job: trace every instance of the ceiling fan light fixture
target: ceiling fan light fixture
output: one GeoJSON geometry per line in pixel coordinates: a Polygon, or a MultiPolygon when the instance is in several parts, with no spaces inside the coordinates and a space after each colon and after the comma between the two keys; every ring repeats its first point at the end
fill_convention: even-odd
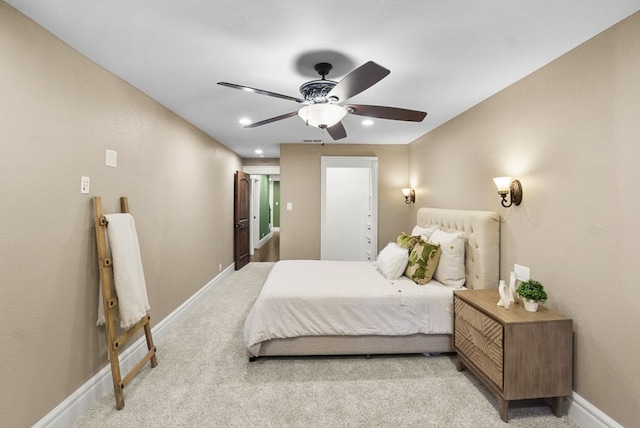
{"type": "Polygon", "coordinates": [[[323,103],[321,104],[313,104],[303,107],[298,111],[298,115],[309,125],[322,129],[331,127],[338,123],[346,116],[347,112],[342,106],[328,103],[323,103]]]}

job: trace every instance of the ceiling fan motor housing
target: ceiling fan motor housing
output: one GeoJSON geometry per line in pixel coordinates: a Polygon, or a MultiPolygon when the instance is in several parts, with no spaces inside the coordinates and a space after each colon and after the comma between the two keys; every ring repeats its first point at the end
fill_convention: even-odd
{"type": "Polygon", "coordinates": [[[324,80],[316,80],[307,82],[300,86],[300,92],[303,98],[310,103],[314,104],[319,103],[325,103],[329,102],[328,95],[332,89],[336,86],[337,82],[323,79],[324,80]]]}
{"type": "Polygon", "coordinates": [[[328,95],[332,89],[336,86],[337,82],[325,79],[325,76],[329,74],[333,67],[330,63],[322,62],[315,64],[314,68],[321,77],[321,80],[315,80],[304,83],[300,88],[300,92],[304,100],[312,104],[325,103],[338,101],[333,99],[329,99],[328,95]]]}

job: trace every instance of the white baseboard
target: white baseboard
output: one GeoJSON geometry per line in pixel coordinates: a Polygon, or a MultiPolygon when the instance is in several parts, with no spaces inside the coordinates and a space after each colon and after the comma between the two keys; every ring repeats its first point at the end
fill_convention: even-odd
{"type": "MultiPolygon", "coordinates": [[[[106,393],[113,390],[110,364],[107,365],[33,426],[37,428],[68,428],[106,393]]],[[[169,332],[185,318],[210,291],[235,270],[235,264],[232,264],[224,270],[182,304],[175,310],[151,329],[155,345],[159,345],[169,332]]],[[[143,335],[120,355],[120,364],[122,373],[128,373],[147,352],[146,341],[143,335]]]]}
{"type": "Polygon", "coordinates": [[[567,412],[567,416],[574,422],[583,428],[623,428],[623,427],[596,407],[573,391],[571,398],[569,400],[569,404],[567,412]]]}

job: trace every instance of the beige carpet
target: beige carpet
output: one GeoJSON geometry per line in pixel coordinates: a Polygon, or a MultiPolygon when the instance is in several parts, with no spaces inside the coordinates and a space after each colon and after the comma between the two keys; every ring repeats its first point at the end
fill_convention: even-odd
{"type": "Polygon", "coordinates": [[[125,389],[125,409],[117,411],[112,393],[106,395],[75,423],[74,427],[417,427],[578,427],[567,418],[555,418],[544,404],[536,401],[520,403],[510,410],[510,424],[504,424],[498,417],[495,398],[467,372],[456,372],[453,356],[402,356],[372,357],[262,359],[250,364],[246,355],[242,338],[242,324],[273,263],[251,263],[240,271],[235,272],[208,294],[201,305],[197,308],[157,346],[159,365],[155,369],[145,368],[125,389]]]}

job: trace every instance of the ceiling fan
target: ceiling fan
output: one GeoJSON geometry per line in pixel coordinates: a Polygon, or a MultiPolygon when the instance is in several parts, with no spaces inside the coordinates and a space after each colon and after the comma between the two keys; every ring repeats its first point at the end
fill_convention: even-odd
{"type": "Polygon", "coordinates": [[[298,98],[263,90],[226,82],[218,82],[219,85],[296,102],[305,106],[295,111],[244,126],[250,128],[267,124],[298,115],[308,124],[326,130],[335,141],[346,137],[346,131],[341,121],[347,114],[351,114],[384,119],[418,122],[423,120],[427,113],[420,111],[384,106],[353,104],[340,104],[371,87],[389,74],[389,70],[373,62],[369,61],[351,72],[339,82],[325,79],[333,67],[330,63],[323,62],[316,64],[314,68],[322,78],[318,80],[312,80],[301,85],[300,90],[302,98],[298,98]]]}

